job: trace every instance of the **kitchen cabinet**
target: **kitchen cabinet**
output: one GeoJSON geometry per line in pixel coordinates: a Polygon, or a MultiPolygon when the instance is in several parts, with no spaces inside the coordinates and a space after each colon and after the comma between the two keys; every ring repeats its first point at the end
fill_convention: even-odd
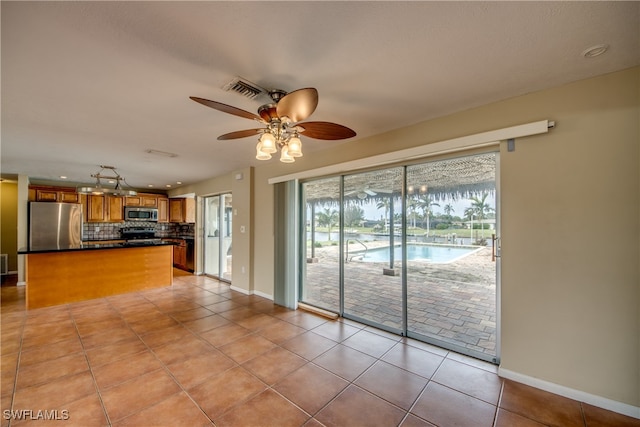
{"type": "Polygon", "coordinates": [[[196,206],[195,199],[191,198],[175,198],[173,199],[169,199],[169,221],[176,223],[195,223],[195,216],[196,206]]]}
{"type": "Polygon", "coordinates": [[[87,195],[86,202],[86,218],[87,222],[105,222],[106,220],[105,198],[101,195],[93,195],[89,194],[91,195],[87,195]]]}
{"type": "Polygon", "coordinates": [[[69,187],[39,186],[29,186],[29,201],[48,202],[80,203],[80,199],[75,188],[69,187]]]}
{"type": "Polygon", "coordinates": [[[124,198],[120,196],[105,196],[107,209],[106,214],[106,218],[108,222],[124,222],[124,198]]]}
{"type": "Polygon", "coordinates": [[[168,223],[169,221],[169,199],[164,197],[158,197],[157,199],[158,211],[158,222],[161,223],[168,223]]]}
{"type": "Polygon", "coordinates": [[[135,196],[129,196],[125,197],[125,206],[144,207],[157,207],[158,195],[154,194],[144,194],[140,193],[135,196]]]}
{"type": "Polygon", "coordinates": [[[96,195],[86,195],[86,203],[84,203],[85,219],[88,222],[124,222],[124,198],[120,196],[96,195]]]}
{"type": "Polygon", "coordinates": [[[183,240],[176,240],[176,244],[173,247],[173,262],[174,266],[181,269],[187,269],[186,263],[187,264],[186,260],[187,256],[186,251],[187,253],[186,242],[183,240]]]}

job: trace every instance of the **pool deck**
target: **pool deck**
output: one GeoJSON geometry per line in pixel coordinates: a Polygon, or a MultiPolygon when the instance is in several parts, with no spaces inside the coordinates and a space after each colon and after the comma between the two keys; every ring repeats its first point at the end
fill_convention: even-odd
{"type": "MultiPolygon", "coordinates": [[[[491,357],[496,354],[496,311],[495,264],[491,260],[491,248],[483,248],[450,263],[433,263],[422,261],[409,261],[407,268],[409,330],[431,338],[491,357]]],[[[392,328],[401,329],[402,324],[401,297],[402,288],[401,275],[391,276],[382,274],[388,263],[362,262],[354,258],[345,265],[345,312],[392,328]]],[[[316,262],[306,264],[306,293],[304,301],[327,308],[337,308],[339,299],[339,262],[337,245],[315,249],[316,262]]],[[[383,246],[386,242],[372,242],[374,246],[383,246]]],[[[400,263],[396,263],[395,268],[400,272],[400,263]]],[[[353,250],[357,245],[350,245],[353,250]]]]}

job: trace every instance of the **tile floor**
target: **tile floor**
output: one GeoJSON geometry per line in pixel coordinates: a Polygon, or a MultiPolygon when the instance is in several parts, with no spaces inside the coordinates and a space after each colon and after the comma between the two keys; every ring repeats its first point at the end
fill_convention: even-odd
{"type": "Polygon", "coordinates": [[[1,426],[53,425],[68,426],[391,426],[639,426],[639,421],[497,377],[495,366],[348,321],[331,321],[306,312],[284,309],[266,299],[230,291],[229,286],[212,279],[177,273],[172,287],[29,311],[24,311],[24,287],[2,286],[2,317],[1,426]],[[69,419],[44,421],[47,416],[69,419]]]}

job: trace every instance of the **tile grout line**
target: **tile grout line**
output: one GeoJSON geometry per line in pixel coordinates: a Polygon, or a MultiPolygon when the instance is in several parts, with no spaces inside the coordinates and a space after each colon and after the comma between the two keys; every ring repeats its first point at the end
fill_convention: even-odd
{"type": "MultiPolygon", "coordinates": [[[[12,412],[14,409],[15,399],[17,392],[17,385],[19,372],[20,362],[22,355],[23,342],[24,338],[24,334],[28,317],[25,306],[25,312],[22,318],[20,328],[21,328],[20,335],[20,341],[17,353],[16,365],[14,369],[15,373],[13,381],[12,393],[11,398],[11,402],[9,407],[12,412]]],[[[10,417],[8,421],[7,427],[11,427],[13,421],[13,417],[10,417]]]]}
{"type": "MultiPolygon", "coordinates": [[[[96,393],[100,402],[100,404],[108,426],[111,427],[112,425],[110,418],[105,406],[104,401],[96,380],[94,372],[88,357],[84,342],[80,334],[77,324],[76,319],[71,310],[69,313],[79,339],[88,368],[89,372],[91,376],[96,393]]],[[[106,298],[105,300],[109,305],[110,303],[106,298]]]]}

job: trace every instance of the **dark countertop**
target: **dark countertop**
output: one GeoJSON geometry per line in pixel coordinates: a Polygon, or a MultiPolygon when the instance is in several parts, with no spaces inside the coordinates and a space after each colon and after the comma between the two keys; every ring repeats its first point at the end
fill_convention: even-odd
{"type": "Polygon", "coordinates": [[[58,252],[81,251],[91,250],[114,249],[123,249],[156,246],[171,246],[175,243],[163,241],[161,242],[129,243],[103,243],[105,244],[96,243],[82,244],[78,246],[72,246],[61,248],[22,248],[18,250],[18,254],[30,254],[45,253],[58,252]]]}

